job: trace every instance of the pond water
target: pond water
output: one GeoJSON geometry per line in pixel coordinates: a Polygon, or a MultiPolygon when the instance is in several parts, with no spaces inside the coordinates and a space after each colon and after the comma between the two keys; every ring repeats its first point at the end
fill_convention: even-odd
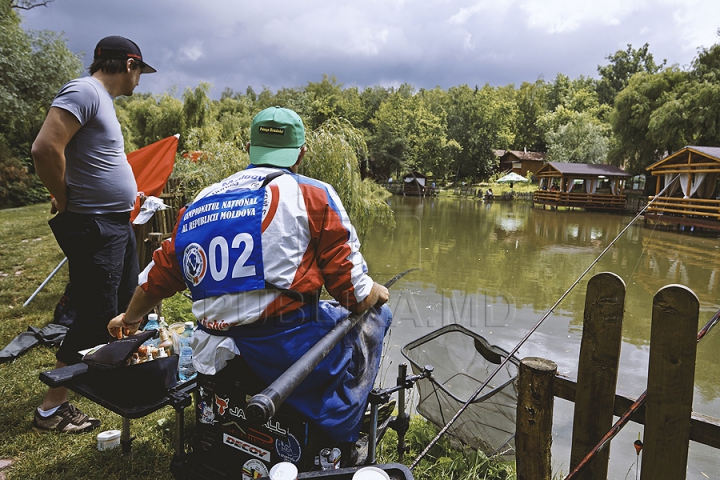
{"type": "MultiPolygon", "coordinates": [[[[402,346],[449,323],[459,323],[506,350],[511,350],[530,330],[632,220],[633,216],[562,210],[544,210],[523,202],[484,202],[474,199],[428,198],[393,196],[388,201],[395,213],[396,229],[374,228],[363,239],[363,251],[373,278],[382,283],[400,271],[418,267],[392,288],[390,305],[395,316],[382,369],[386,385],[393,384],[398,364],[406,361],[401,353],[402,346]]],[[[620,365],[617,392],[638,397],[646,387],[652,299],[659,289],[670,284],[682,284],[693,290],[700,300],[700,328],[720,307],[720,242],[718,238],[658,230],[644,225],[641,219],[634,223],[572,290],[518,352],[517,357],[538,356],[557,362],[559,372],[576,379],[587,281],[599,272],[613,272],[624,280],[627,289],[620,365]]],[[[720,418],[720,333],[714,330],[699,343],[693,411],[720,418]]],[[[612,443],[609,479],[635,478],[636,455],[633,445],[643,427],[630,422],[612,443]]],[[[568,473],[573,411],[572,403],[556,399],[554,425],[553,470],[568,473]]],[[[720,478],[720,452],[691,441],[687,479],[720,478]]]]}

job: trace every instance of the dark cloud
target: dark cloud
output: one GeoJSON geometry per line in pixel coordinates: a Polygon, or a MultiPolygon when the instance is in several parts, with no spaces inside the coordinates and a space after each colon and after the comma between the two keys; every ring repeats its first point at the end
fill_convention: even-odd
{"type": "MultiPolygon", "coordinates": [[[[720,2],[667,0],[649,3],[641,0],[607,0],[603,2],[487,0],[478,1],[378,0],[335,2],[278,0],[271,2],[240,2],[233,0],[126,0],[122,2],[102,2],[95,0],[56,0],[47,7],[22,12],[24,27],[64,32],[72,52],[90,52],[99,39],[107,35],[123,35],[138,42],[148,62],[158,69],[158,74],[143,76],[138,91],[160,93],[175,87],[178,94],[203,82],[211,83],[214,98],[227,87],[244,92],[248,85],[256,89],[294,87],[321,80],[323,74],[334,75],[344,85],[371,86],[396,86],[407,82],[418,88],[450,87],[463,84],[496,86],[553,79],[560,72],[574,79],[580,75],[596,77],[598,65],[607,64],[605,57],[631,44],[637,49],[646,42],[658,62],[666,58],[669,64],[689,65],[700,46],[708,47],[717,41],[716,33],[720,25],[720,2]]],[[[86,54],[86,67],[92,61],[86,54]]]]}

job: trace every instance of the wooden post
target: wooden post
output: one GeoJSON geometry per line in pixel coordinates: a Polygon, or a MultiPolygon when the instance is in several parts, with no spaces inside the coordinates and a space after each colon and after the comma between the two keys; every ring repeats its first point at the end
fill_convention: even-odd
{"type": "Polygon", "coordinates": [[[685,479],[688,453],[693,397],[699,309],[699,302],[692,290],[680,285],[670,285],[658,291],[653,300],[645,426],[643,458],[641,480],[651,480],[661,478],[665,480],[685,479]]]}
{"type": "MultiPolygon", "coordinates": [[[[625,294],[625,284],[621,278],[611,273],[599,273],[588,282],[585,305],[583,331],[578,368],[572,439],[571,459],[570,466],[572,470],[599,441],[613,424],[613,410],[622,337],[622,328],[625,294]]],[[[605,448],[581,474],[578,478],[585,480],[607,478],[609,455],[609,448],[605,448]]]]}
{"type": "Polygon", "coordinates": [[[520,361],[518,384],[518,396],[516,426],[516,460],[517,480],[548,480],[552,478],[551,454],[553,409],[554,405],[553,386],[553,380],[557,370],[557,365],[552,361],[540,358],[528,357],[520,361]]]}

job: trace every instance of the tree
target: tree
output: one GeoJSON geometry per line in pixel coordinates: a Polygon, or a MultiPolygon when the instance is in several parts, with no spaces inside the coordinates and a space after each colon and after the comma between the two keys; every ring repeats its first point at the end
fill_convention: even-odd
{"type": "Polygon", "coordinates": [[[80,75],[82,67],[80,59],[69,51],[62,36],[46,31],[28,33],[22,30],[19,17],[12,8],[18,4],[2,1],[0,5],[0,111],[2,115],[0,119],[0,207],[17,206],[45,199],[47,193],[37,179],[31,174],[34,170],[29,153],[31,144],[40,128],[54,96],[62,85],[71,79],[80,75]]]}
{"type": "Polygon", "coordinates": [[[557,162],[584,163],[606,163],[612,130],[607,119],[611,110],[609,106],[599,104],[595,82],[591,79],[583,77],[573,80],[559,74],[551,89],[555,106],[553,110],[540,115],[537,122],[538,129],[544,133],[547,146],[548,159],[557,162]]]}
{"type": "Polygon", "coordinates": [[[37,7],[42,6],[46,6],[55,0],[11,0],[10,3],[11,8],[19,9],[24,10],[30,10],[37,7]]]}
{"type": "Polygon", "coordinates": [[[608,158],[611,163],[624,167],[633,175],[644,173],[646,167],[658,160],[665,154],[674,150],[674,142],[678,140],[674,135],[660,137],[650,134],[650,124],[653,114],[673,96],[672,92],[679,85],[688,80],[688,73],[680,71],[677,67],[670,67],[656,74],[641,72],[631,77],[627,87],[618,94],[615,100],[615,107],[610,117],[614,136],[614,141],[610,149],[608,158]]]}
{"type": "Polygon", "coordinates": [[[456,178],[487,179],[494,171],[497,164],[497,158],[494,153],[494,149],[510,147],[514,139],[513,126],[516,116],[515,104],[509,92],[486,85],[480,90],[477,86],[473,89],[466,85],[448,89],[448,136],[458,144],[460,148],[456,149],[451,167],[456,178]]]}
{"type": "Polygon", "coordinates": [[[610,141],[609,137],[610,129],[609,125],[601,123],[597,118],[587,112],[571,112],[568,121],[559,126],[556,130],[547,134],[547,150],[548,160],[556,162],[597,164],[605,163],[610,141]]]}
{"type": "Polygon", "coordinates": [[[531,151],[546,152],[545,135],[538,123],[539,118],[546,112],[547,104],[547,96],[548,86],[544,80],[538,80],[534,83],[523,82],[515,95],[515,101],[517,114],[515,117],[514,127],[515,137],[512,143],[512,147],[517,150],[522,150],[526,148],[531,151]]]}
{"type": "Polygon", "coordinates": [[[631,77],[636,73],[643,72],[653,74],[658,73],[666,63],[666,59],[659,65],[655,63],[653,56],[649,51],[649,44],[645,43],[640,49],[633,49],[631,44],[627,44],[627,50],[618,50],[615,54],[604,57],[611,62],[605,66],[598,66],[598,71],[601,77],[597,87],[597,92],[600,103],[605,104],[612,105],[618,93],[626,87],[631,77]]]}
{"type": "Polygon", "coordinates": [[[679,84],[665,98],[665,102],[652,113],[649,124],[649,138],[657,142],[667,139],[666,145],[674,150],[689,145],[712,146],[720,145],[720,43],[708,49],[702,49],[694,61],[687,81],[679,84]]]}
{"type": "Polygon", "coordinates": [[[122,128],[126,152],[131,152],[174,134],[184,134],[183,125],[183,102],[168,93],[159,96],[148,94],[135,94],[130,97],[119,98],[115,101],[116,111],[122,128]]]}
{"type": "Polygon", "coordinates": [[[324,74],[322,82],[309,82],[304,91],[309,103],[307,112],[305,112],[308,119],[308,129],[311,130],[318,127],[330,118],[341,117],[345,116],[344,105],[344,99],[342,93],[342,84],[338,83],[337,77],[324,74]]]}

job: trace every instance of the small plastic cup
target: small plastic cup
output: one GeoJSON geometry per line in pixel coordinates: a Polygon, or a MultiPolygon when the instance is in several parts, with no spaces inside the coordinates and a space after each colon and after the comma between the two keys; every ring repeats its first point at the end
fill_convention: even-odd
{"type": "Polygon", "coordinates": [[[297,480],[298,476],[298,471],[297,467],[293,464],[289,462],[280,462],[272,467],[269,473],[270,480],[297,480]]]}
{"type": "Polygon", "coordinates": [[[118,430],[109,430],[101,432],[97,436],[97,449],[101,451],[113,449],[120,445],[120,440],[121,432],[118,430]]]}
{"type": "Polygon", "coordinates": [[[390,480],[389,474],[380,468],[372,466],[368,466],[356,471],[353,476],[351,480],[390,480]]]}

